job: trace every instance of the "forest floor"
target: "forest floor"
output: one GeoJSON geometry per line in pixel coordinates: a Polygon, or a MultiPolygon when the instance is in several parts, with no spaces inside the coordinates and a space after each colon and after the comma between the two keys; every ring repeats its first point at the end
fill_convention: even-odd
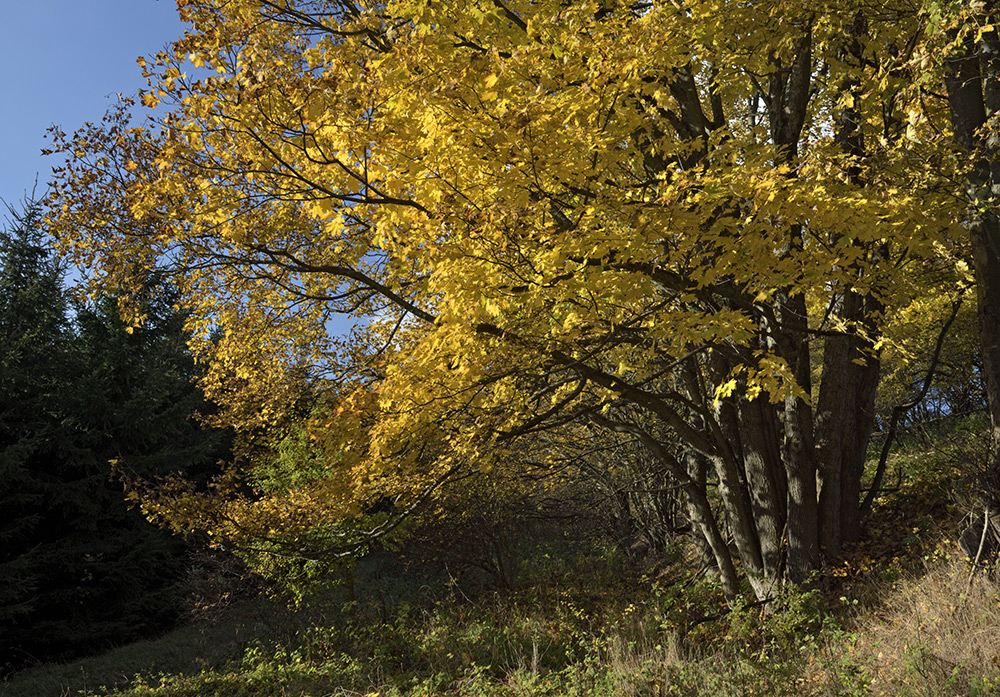
{"type": "Polygon", "coordinates": [[[405,697],[513,695],[691,696],[1000,695],[1000,575],[972,568],[956,541],[975,513],[973,487],[984,449],[982,420],[973,419],[908,435],[890,461],[892,489],[881,496],[867,524],[865,538],[843,558],[830,563],[812,589],[785,592],[770,603],[728,610],[713,579],[695,572],[682,547],[663,558],[636,562],[597,543],[544,539],[522,555],[517,587],[502,591],[476,588],[447,573],[434,579],[391,566],[355,585],[349,602],[344,587],[293,608],[265,597],[246,598],[200,617],[159,638],[131,644],[99,656],[27,670],[0,684],[2,697],[67,697],[86,694],[120,697],[405,697]]]}

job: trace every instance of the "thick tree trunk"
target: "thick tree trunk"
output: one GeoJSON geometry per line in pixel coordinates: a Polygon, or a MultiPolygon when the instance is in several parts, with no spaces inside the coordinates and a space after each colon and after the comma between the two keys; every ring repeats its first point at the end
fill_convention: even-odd
{"type": "MultiPolygon", "coordinates": [[[[826,555],[835,557],[841,552],[843,543],[856,541],[860,535],[860,484],[867,452],[867,446],[874,424],[874,405],[879,373],[879,362],[867,341],[852,331],[842,335],[829,337],[825,340],[823,369],[816,415],[816,446],[819,486],[819,525],[820,545],[826,555]]],[[[835,298],[831,315],[863,328],[872,310],[872,301],[849,290],[835,298]]]]}
{"type": "MultiPolygon", "coordinates": [[[[825,339],[822,375],[816,413],[816,444],[819,496],[819,523],[820,545],[827,556],[835,557],[840,554],[843,540],[841,522],[841,511],[843,507],[843,466],[845,450],[844,433],[852,425],[849,409],[851,387],[849,382],[850,336],[842,335],[825,339]]],[[[841,294],[835,301],[835,313],[839,314],[845,311],[848,298],[841,294]]]]}
{"type": "MultiPolygon", "coordinates": [[[[990,457],[986,477],[986,491],[992,509],[1000,508],[1000,213],[1000,142],[995,132],[987,136],[983,145],[985,163],[976,169],[986,181],[976,183],[980,189],[988,191],[987,210],[971,227],[970,232],[977,285],[978,315],[983,362],[992,429],[990,457]]],[[[980,68],[983,74],[983,90],[986,119],[996,119],[1000,113],[1000,33],[995,29],[982,33],[979,46],[980,68]]],[[[989,21],[996,27],[1000,17],[996,1],[988,3],[989,21]]]]}
{"type": "Polygon", "coordinates": [[[785,526],[784,503],[786,490],[776,431],[769,419],[772,412],[764,397],[756,400],[742,403],[740,410],[741,441],[747,485],[750,491],[752,511],[756,523],[758,543],[762,565],[761,573],[763,577],[772,581],[779,578],[782,547],[782,536],[785,526]]]}
{"type": "MultiPolygon", "coordinates": [[[[807,400],[790,394],[785,400],[782,421],[783,430],[782,453],[787,478],[786,527],[788,544],[786,574],[793,583],[803,583],[818,565],[818,505],[816,491],[816,467],[812,410],[807,400]]],[[[794,59],[786,67],[777,62],[778,70],[771,75],[768,84],[767,104],[772,142],[781,148],[775,165],[795,163],[799,141],[805,120],[812,74],[811,30],[805,26],[794,59]]],[[[777,294],[778,319],[781,325],[778,337],[774,337],[778,353],[787,361],[796,381],[806,395],[810,394],[811,371],[808,338],[808,312],[804,295],[794,293],[791,284],[777,294]]],[[[802,229],[794,225],[788,232],[788,245],[785,253],[794,258],[802,252],[802,229]]]]}
{"type": "MultiPolygon", "coordinates": [[[[837,290],[830,304],[828,313],[846,333],[826,338],[824,347],[822,376],[816,414],[816,439],[819,493],[819,523],[820,547],[828,557],[838,557],[844,543],[856,541],[860,536],[860,487],[869,441],[875,418],[874,405],[881,366],[868,338],[873,334],[873,316],[881,310],[881,305],[871,295],[863,297],[849,285],[837,290]]],[[[861,114],[857,106],[863,99],[864,88],[859,75],[865,63],[864,48],[860,38],[868,32],[865,12],[859,11],[844,37],[841,53],[843,59],[856,72],[848,72],[840,87],[841,92],[853,98],[836,109],[835,140],[848,158],[846,173],[852,184],[863,187],[863,166],[867,153],[861,114]]]]}
{"type": "Polygon", "coordinates": [[[991,423],[991,439],[990,460],[987,465],[985,485],[985,493],[991,508],[1000,508],[1000,221],[995,214],[984,215],[971,229],[971,236],[977,286],[978,314],[983,365],[991,423]]]}
{"type": "MultiPolygon", "coordinates": [[[[788,550],[786,574],[793,583],[803,583],[819,564],[818,535],[818,510],[813,416],[808,401],[790,394],[785,400],[783,418],[783,458],[787,474],[788,489],[787,500],[787,528],[788,550]]],[[[806,309],[804,296],[798,295],[784,300],[782,304],[782,321],[788,344],[783,351],[798,384],[808,395],[811,391],[809,348],[806,335],[806,309]]]]}
{"type": "MultiPolygon", "coordinates": [[[[996,214],[1000,197],[1000,159],[995,135],[987,134],[983,126],[1000,111],[1000,37],[995,29],[985,32],[971,32],[966,35],[961,53],[947,60],[946,85],[955,140],[958,146],[975,158],[965,189],[970,205],[970,235],[977,287],[978,315],[984,376],[987,388],[987,401],[992,425],[990,459],[987,465],[983,491],[990,507],[1000,507],[1000,220],[996,214]]],[[[999,20],[995,1],[984,7],[984,25],[999,20]]]]}
{"type": "MultiPolygon", "coordinates": [[[[850,367],[850,383],[853,388],[853,403],[847,405],[853,415],[854,422],[850,431],[844,434],[843,459],[844,482],[842,488],[841,524],[842,538],[845,542],[857,542],[861,535],[861,482],[866,463],[869,443],[876,421],[875,404],[881,371],[879,356],[869,341],[856,336],[853,342],[850,367]]],[[[866,297],[862,305],[860,322],[870,331],[871,318],[883,310],[882,303],[870,297],[866,297]]]]}

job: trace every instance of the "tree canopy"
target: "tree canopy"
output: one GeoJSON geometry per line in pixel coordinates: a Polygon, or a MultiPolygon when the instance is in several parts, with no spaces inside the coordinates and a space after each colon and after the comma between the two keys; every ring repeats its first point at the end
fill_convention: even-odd
{"type": "Polygon", "coordinates": [[[129,288],[155,269],[171,274],[191,314],[196,350],[209,368],[203,384],[231,423],[248,430],[277,421],[305,390],[321,404],[308,425],[323,472],[288,490],[202,497],[178,486],[156,509],[225,537],[278,535],[304,555],[351,551],[361,538],[338,527],[314,550],[296,531],[353,520],[370,502],[388,498],[402,512],[428,500],[447,477],[503,466],[532,433],[601,433],[639,445],[686,494],[695,528],[709,546],[729,596],[743,573],[762,598],[785,576],[798,581],[860,533],[860,488],[888,326],[921,296],[958,297],[969,290],[967,211],[956,186],[967,165],[951,146],[948,104],[939,87],[947,66],[935,49],[943,12],[908,2],[792,3],[556,1],[184,0],[177,5],[191,29],[169,49],[140,62],[150,84],[139,100],[163,118],[133,126],[128,103],[73,136],[55,132],[53,149],[67,156],[50,198],[50,222],[66,252],[97,271],[94,283],[129,288]],[[331,327],[338,314],[358,323],[347,339],[331,327]]]}

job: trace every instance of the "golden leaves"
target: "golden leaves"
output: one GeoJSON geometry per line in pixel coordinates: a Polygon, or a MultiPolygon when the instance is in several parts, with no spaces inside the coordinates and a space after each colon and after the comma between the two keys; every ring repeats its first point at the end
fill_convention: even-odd
{"type": "MultiPolygon", "coordinates": [[[[152,83],[141,102],[167,112],[162,128],[134,129],[119,121],[62,142],[72,166],[56,184],[52,217],[63,244],[113,287],[156,261],[174,272],[190,309],[208,390],[222,403],[224,417],[246,430],[278,421],[300,393],[316,395],[336,416],[310,424],[317,449],[344,456],[342,473],[330,479],[362,498],[378,488],[411,497],[451,467],[490,465],[501,434],[559,404],[591,407],[622,396],[627,381],[651,381],[692,351],[721,347],[743,357],[737,373],[713,377],[708,399],[805,397],[774,348],[778,297],[804,295],[815,312],[808,329],[818,330],[827,306],[847,286],[899,307],[913,294],[907,259],[936,257],[960,214],[932,183],[931,165],[913,154],[930,142],[932,127],[915,100],[896,104],[894,77],[873,73],[858,94],[838,88],[857,73],[838,56],[839,7],[815,19],[816,55],[831,73],[815,83],[797,158],[772,144],[760,90],[783,73],[806,33],[803,2],[777,6],[701,0],[678,7],[662,2],[635,14],[624,3],[599,13],[595,3],[521,2],[391,2],[383,10],[338,14],[323,3],[309,4],[318,26],[247,0],[219,3],[191,0],[185,7],[194,29],[168,52],[140,63],[152,83]],[[830,136],[843,109],[856,112],[878,165],[864,166],[830,136]],[[910,109],[911,140],[889,139],[882,117],[910,109]],[[588,376],[579,392],[551,389],[545,382],[572,373],[588,376]],[[216,70],[212,77],[190,81],[182,71],[184,60],[216,70]],[[347,340],[339,315],[356,324],[347,340]]],[[[304,511],[332,493],[316,489],[294,506],[304,511]]]]}

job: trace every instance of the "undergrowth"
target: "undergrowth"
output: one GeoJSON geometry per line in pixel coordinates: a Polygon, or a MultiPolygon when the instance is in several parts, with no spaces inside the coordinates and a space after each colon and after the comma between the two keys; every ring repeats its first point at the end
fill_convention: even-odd
{"type": "Polygon", "coordinates": [[[401,570],[356,585],[353,592],[291,610],[254,600],[255,621],[238,620],[236,609],[207,628],[194,624],[155,641],[66,666],[41,667],[0,685],[0,695],[12,697],[83,694],[122,697],[364,697],[582,695],[636,697],[715,695],[834,697],[871,695],[930,696],[1000,695],[1000,586],[992,572],[971,568],[954,543],[973,502],[974,462],[981,431],[974,425],[908,440],[890,462],[899,484],[880,498],[867,525],[867,537],[843,558],[831,561],[809,589],[787,590],[768,603],[727,608],[713,578],[695,573],[678,550],[668,562],[641,568],[601,545],[579,548],[541,546],[525,557],[521,582],[515,590],[472,592],[449,573],[433,580],[401,570]],[[235,642],[222,638],[239,626],[241,634],[235,642]]]}

